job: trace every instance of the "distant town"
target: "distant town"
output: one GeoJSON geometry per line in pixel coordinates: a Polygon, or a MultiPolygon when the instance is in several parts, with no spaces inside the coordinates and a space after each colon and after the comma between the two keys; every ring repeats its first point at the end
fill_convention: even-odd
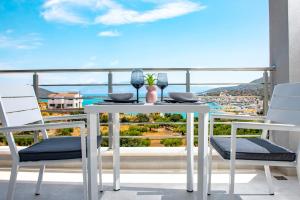
{"type": "Polygon", "coordinates": [[[228,113],[243,114],[251,115],[255,115],[262,114],[263,110],[263,101],[261,97],[259,96],[235,96],[231,95],[227,92],[222,92],[217,96],[202,96],[201,95],[200,100],[204,102],[212,102],[216,103],[221,106],[221,107],[220,111],[228,113]]]}

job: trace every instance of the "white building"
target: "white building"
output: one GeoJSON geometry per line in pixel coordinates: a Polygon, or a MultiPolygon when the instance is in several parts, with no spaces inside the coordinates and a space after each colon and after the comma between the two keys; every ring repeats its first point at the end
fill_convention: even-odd
{"type": "Polygon", "coordinates": [[[81,97],[83,96],[79,94],[81,93],[75,92],[69,92],[65,93],[55,93],[48,95],[49,100],[48,101],[48,109],[67,109],[82,108],[83,99],[81,97]]]}

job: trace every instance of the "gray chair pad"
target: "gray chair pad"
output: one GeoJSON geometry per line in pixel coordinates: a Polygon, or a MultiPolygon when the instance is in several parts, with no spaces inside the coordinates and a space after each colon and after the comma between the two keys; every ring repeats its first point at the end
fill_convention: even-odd
{"type": "MultiPolygon", "coordinates": [[[[77,159],[82,157],[81,152],[81,138],[79,137],[58,137],[56,138],[51,138],[43,140],[42,141],[24,149],[20,150],[19,153],[20,161],[23,162],[32,161],[55,160],[73,159],[77,159]]],[[[100,147],[101,141],[101,136],[97,136],[97,146],[100,147]]]]}
{"type": "MultiPolygon", "coordinates": [[[[253,160],[276,161],[286,161],[291,162],[295,161],[296,157],[295,153],[285,148],[275,144],[267,140],[259,138],[237,138],[236,147],[236,159],[245,160],[253,160]]],[[[214,149],[225,159],[229,160],[230,158],[231,138],[217,137],[211,137],[210,142],[214,149]]]]}

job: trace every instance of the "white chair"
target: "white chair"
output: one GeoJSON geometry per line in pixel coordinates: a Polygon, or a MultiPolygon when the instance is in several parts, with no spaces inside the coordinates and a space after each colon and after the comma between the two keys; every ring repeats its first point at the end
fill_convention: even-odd
{"type": "Polygon", "coordinates": [[[269,166],[290,167],[296,167],[299,181],[300,181],[300,162],[299,158],[300,152],[300,145],[296,153],[288,149],[273,143],[270,139],[272,135],[272,131],[283,131],[282,134],[289,132],[300,132],[300,83],[288,84],[280,84],[275,87],[268,112],[266,117],[243,116],[239,115],[211,115],[210,122],[210,146],[211,146],[209,154],[209,185],[208,192],[210,195],[211,189],[212,159],[212,148],[214,148],[223,159],[230,162],[230,180],[229,193],[232,197],[234,193],[235,169],[236,163],[251,165],[259,165],[264,166],[264,168],[268,184],[269,194],[274,194],[274,191],[272,183],[272,178],[269,166]],[[217,118],[221,119],[256,120],[264,120],[264,123],[254,122],[232,122],[231,129],[231,137],[215,137],[213,134],[214,120],[217,118]],[[236,135],[238,129],[257,129],[262,130],[262,134],[261,138],[245,139],[247,138],[237,138],[236,135]]]}
{"type": "MultiPolygon", "coordinates": [[[[78,162],[82,163],[84,198],[82,199],[87,199],[87,186],[86,145],[86,136],[84,133],[85,125],[84,121],[57,123],[44,123],[33,87],[29,86],[7,86],[2,85],[0,88],[0,119],[3,128],[0,128],[0,132],[5,134],[11,154],[12,160],[12,164],[11,173],[7,195],[7,200],[12,200],[14,197],[14,191],[19,167],[26,166],[39,166],[39,174],[35,194],[40,195],[40,189],[46,165],[57,164],[64,164],[67,162],[78,162]],[[22,150],[18,150],[12,133],[22,131],[35,131],[35,144],[22,150]],[[81,137],[66,137],[48,138],[47,129],[75,128],[76,127],[80,128],[81,137]],[[42,136],[42,141],[38,142],[38,136],[40,132],[42,136]]],[[[81,119],[86,117],[83,115],[76,116],[50,117],[44,121],[52,121],[74,119],[81,119]]],[[[100,145],[101,138],[99,135],[98,139],[99,181],[100,189],[102,192],[101,164],[100,145]]]]}

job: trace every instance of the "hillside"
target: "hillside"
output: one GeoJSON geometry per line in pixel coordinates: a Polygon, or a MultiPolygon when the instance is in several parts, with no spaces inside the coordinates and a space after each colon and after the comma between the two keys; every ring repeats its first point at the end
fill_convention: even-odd
{"type": "Polygon", "coordinates": [[[263,92],[263,85],[260,83],[263,83],[263,78],[260,78],[250,82],[252,84],[242,84],[235,86],[228,87],[224,87],[216,88],[208,90],[200,94],[204,94],[212,96],[217,96],[222,92],[226,92],[230,95],[237,96],[262,96],[263,92]],[[253,84],[254,83],[256,84],[253,84]]]}
{"type": "Polygon", "coordinates": [[[46,98],[47,98],[49,94],[54,93],[50,91],[43,88],[39,88],[39,97],[46,98]]]}

